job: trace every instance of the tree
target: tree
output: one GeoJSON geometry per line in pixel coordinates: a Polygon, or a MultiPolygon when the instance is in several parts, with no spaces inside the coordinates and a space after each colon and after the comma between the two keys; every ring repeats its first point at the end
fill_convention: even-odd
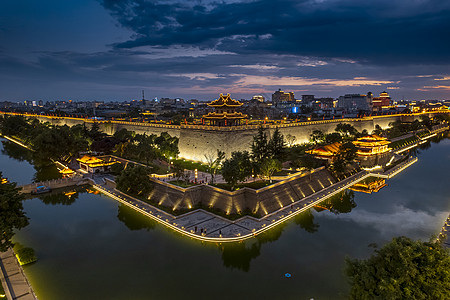
{"type": "Polygon", "coordinates": [[[226,182],[231,185],[231,188],[234,189],[237,183],[244,180],[252,174],[252,166],[249,153],[247,151],[241,152],[232,152],[231,158],[224,161],[222,168],[222,175],[226,182]]]}
{"type": "Polygon", "coordinates": [[[267,135],[264,129],[261,125],[258,129],[258,131],[257,135],[253,137],[253,140],[251,146],[251,152],[252,160],[258,165],[260,165],[264,159],[268,158],[268,142],[267,135]]]}
{"type": "Polygon", "coordinates": [[[325,140],[325,135],[322,131],[318,130],[313,130],[313,131],[310,135],[310,141],[314,143],[315,144],[319,144],[324,142],[325,140]]]}
{"type": "Polygon", "coordinates": [[[94,122],[91,127],[89,131],[88,130],[88,135],[95,141],[102,139],[106,134],[100,131],[100,128],[99,123],[95,122],[94,122]]]}
{"type": "Polygon", "coordinates": [[[132,167],[129,167],[122,171],[120,175],[116,177],[117,189],[127,194],[141,198],[145,198],[149,192],[153,189],[153,185],[149,178],[150,173],[150,169],[140,166],[136,166],[132,167]]]}
{"type": "Polygon", "coordinates": [[[331,144],[333,143],[342,141],[342,138],[340,134],[336,132],[328,134],[326,134],[325,139],[325,140],[327,144],[331,144]]]}
{"type": "Polygon", "coordinates": [[[294,162],[294,166],[300,168],[304,168],[306,172],[310,172],[309,174],[309,178],[311,181],[312,175],[311,171],[316,168],[317,164],[317,163],[316,159],[313,156],[306,154],[302,156],[301,156],[294,162]]]}
{"type": "Polygon", "coordinates": [[[349,138],[350,137],[354,137],[358,132],[351,124],[345,123],[341,123],[336,126],[335,131],[341,134],[341,136],[349,138]]]}
{"type": "Polygon", "coordinates": [[[336,159],[342,158],[345,162],[349,162],[353,161],[357,154],[357,149],[355,145],[351,142],[348,142],[341,145],[336,155],[336,159]]]}
{"type": "Polygon", "coordinates": [[[174,161],[172,167],[172,171],[174,175],[174,176],[177,180],[181,180],[184,175],[184,166],[178,161],[174,161]]]}
{"type": "Polygon", "coordinates": [[[214,178],[218,169],[220,166],[222,162],[225,157],[225,152],[221,151],[217,149],[217,157],[212,154],[206,154],[204,155],[207,163],[209,172],[211,176],[211,180],[210,183],[214,185],[214,178]]]}
{"type": "MultiPolygon", "coordinates": [[[[14,230],[23,228],[28,225],[28,219],[23,211],[22,199],[24,201],[24,196],[19,193],[19,189],[16,187],[16,183],[0,183],[0,252],[8,251],[6,250],[14,245],[11,240],[14,235],[14,230]]],[[[2,173],[0,171],[0,181],[2,177],[2,173]]]]}
{"type": "Polygon", "coordinates": [[[372,131],[372,135],[373,134],[381,136],[383,132],[383,131],[380,125],[376,124],[375,127],[376,128],[372,131]]]}
{"type": "Polygon", "coordinates": [[[450,299],[450,255],[447,249],[438,243],[415,241],[405,237],[396,237],[373,255],[366,260],[346,259],[346,273],[350,280],[351,285],[350,298],[355,299],[450,299]]]}
{"type": "Polygon", "coordinates": [[[282,165],[280,161],[272,158],[271,159],[267,159],[262,162],[260,170],[261,174],[269,179],[270,183],[272,183],[272,177],[273,173],[274,173],[281,170],[282,169],[282,165]]]}
{"type": "Polygon", "coordinates": [[[296,137],[290,134],[287,134],[285,138],[287,146],[290,147],[292,147],[294,144],[296,140],[296,137]]]}
{"type": "Polygon", "coordinates": [[[284,137],[280,132],[278,128],[276,128],[267,144],[268,151],[268,155],[266,155],[270,158],[276,159],[283,160],[285,153],[286,143],[285,145],[284,137]]]}

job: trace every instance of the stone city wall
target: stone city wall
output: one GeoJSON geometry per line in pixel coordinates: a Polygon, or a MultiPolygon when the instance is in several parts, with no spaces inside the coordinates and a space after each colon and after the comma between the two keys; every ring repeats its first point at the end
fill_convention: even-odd
{"type": "Polygon", "coordinates": [[[188,188],[183,188],[154,179],[155,187],[149,196],[152,201],[157,204],[174,210],[182,210],[191,209],[197,207],[202,207],[221,211],[227,214],[238,214],[244,212],[250,212],[260,217],[264,216],[281,208],[287,206],[300,199],[310,195],[334,183],[335,180],[323,166],[313,172],[310,179],[309,174],[299,175],[279,182],[267,187],[257,190],[249,188],[243,188],[233,192],[224,190],[208,185],[200,185],[188,188]]]}
{"type": "MultiPolygon", "coordinates": [[[[97,121],[103,131],[108,134],[113,134],[123,128],[137,133],[158,134],[166,132],[179,138],[179,143],[180,157],[198,161],[205,161],[205,155],[215,155],[218,149],[225,151],[226,157],[230,157],[232,151],[238,151],[249,150],[252,139],[257,132],[258,126],[254,125],[230,127],[216,127],[196,125],[172,125],[115,121],[97,121]]],[[[370,134],[378,124],[381,128],[387,128],[391,122],[398,120],[411,121],[418,119],[423,115],[432,115],[432,113],[424,114],[404,114],[368,117],[362,118],[351,118],[293,123],[274,125],[263,125],[267,130],[268,134],[272,134],[274,130],[278,127],[283,135],[289,134],[295,137],[295,143],[303,143],[308,141],[311,133],[315,130],[319,130],[325,133],[333,133],[338,123],[349,123],[359,131],[366,129],[370,134]]],[[[49,122],[54,125],[65,125],[72,126],[80,124],[84,124],[88,127],[92,126],[94,120],[89,119],[22,114],[29,117],[35,117],[42,122],[49,122]]]]}

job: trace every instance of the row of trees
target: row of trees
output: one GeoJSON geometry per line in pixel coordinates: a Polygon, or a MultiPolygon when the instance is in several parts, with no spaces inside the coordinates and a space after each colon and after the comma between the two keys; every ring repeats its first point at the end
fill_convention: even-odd
{"type": "Polygon", "coordinates": [[[113,137],[119,140],[113,149],[112,154],[132,160],[139,161],[148,165],[155,159],[160,159],[168,161],[172,158],[177,157],[179,152],[178,147],[178,138],[170,136],[168,133],[164,132],[159,135],[151,134],[152,135],[142,134],[135,134],[135,132],[129,131],[126,129],[122,129],[115,133],[113,137]]]}
{"type": "Polygon", "coordinates": [[[107,153],[112,153],[119,156],[149,164],[155,159],[169,160],[170,156],[175,158],[179,154],[178,145],[178,138],[170,136],[168,133],[164,132],[158,136],[154,134],[150,135],[143,134],[139,134],[123,129],[117,132],[112,136],[108,136],[100,130],[98,123],[93,123],[89,129],[83,124],[72,126],[55,126],[48,123],[41,123],[36,119],[26,119],[21,116],[8,116],[0,119],[0,132],[5,135],[11,136],[30,146],[35,151],[35,155],[44,160],[66,160],[74,156],[83,151],[93,151],[107,153]]]}

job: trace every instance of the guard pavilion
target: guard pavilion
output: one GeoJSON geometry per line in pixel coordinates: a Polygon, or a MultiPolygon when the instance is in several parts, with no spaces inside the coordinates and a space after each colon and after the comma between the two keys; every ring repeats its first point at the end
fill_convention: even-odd
{"type": "Polygon", "coordinates": [[[247,118],[247,115],[241,113],[235,110],[240,107],[244,104],[231,98],[229,94],[225,95],[221,94],[219,98],[207,104],[210,107],[214,107],[214,112],[210,112],[204,116],[203,114],[203,118],[209,125],[216,126],[229,126],[240,125],[243,119],[247,118]]]}
{"type": "Polygon", "coordinates": [[[391,143],[386,139],[388,138],[381,137],[377,135],[364,136],[366,137],[359,138],[352,143],[357,147],[357,154],[360,156],[370,156],[385,153],[392,149],[387,146],[391,143]]]}
{"type": "Polygon", "coordinates": [[[106,171],[110,171],[109,170],[111,166],[112,165],[116,163],[115,161],[110,161],[108,162],[104,160],[97,157],[85,155],[81,158],[76,160],[78,161],[80,166],[80,170],[87,173],[98,173],[106,171]]]}

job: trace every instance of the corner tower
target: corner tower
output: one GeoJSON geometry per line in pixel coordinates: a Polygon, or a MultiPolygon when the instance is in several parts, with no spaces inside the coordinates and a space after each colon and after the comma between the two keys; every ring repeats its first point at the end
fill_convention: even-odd
{"type": "Polygon", "coordinates": [[[210,125],[215,126],[233,126],[240,125],[243,119],[247,118],[247,115],[241,113],[235,110],[244,104],[240,102],[230,98],[230,94],[225,95],[221,94],[219,98],[207,104],[210,107],[214,107],[214,112],[211,112],[205,115],[203,115],[203,119],[210,125]]]}

